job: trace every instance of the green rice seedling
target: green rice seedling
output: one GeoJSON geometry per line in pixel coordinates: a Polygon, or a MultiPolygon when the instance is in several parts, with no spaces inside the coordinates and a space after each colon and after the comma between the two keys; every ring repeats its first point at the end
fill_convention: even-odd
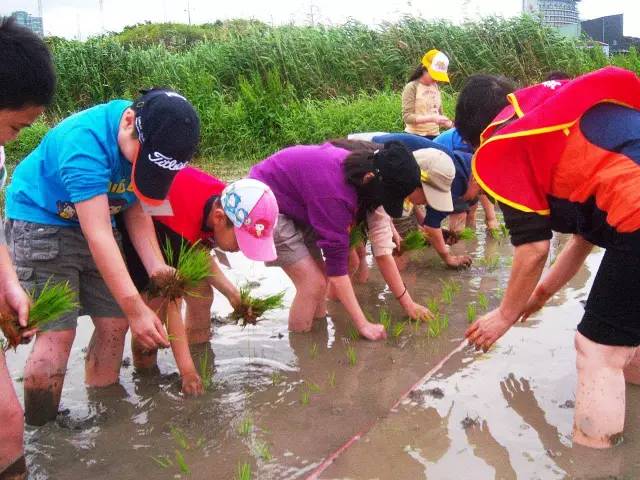
{"type": "Polygon", "coordinates": [[[245,463],[239,463],[237,469],[236,476],[235,480],[251,480],[252,478],[252,471],[251,466],[249,463],[243,462],[245,463]]]}
{"type": "Polygon", "coordinates": [[[357,355],[355,350],[352,346],[348,346],[347,349],[347,356],[348,362],[351,367],[355,366],[357,362],[357,355]]]}
{"type": "Polygon", "coordinates": [[[309,352],[310,356],[312,359],[316,359],[317,358],[319,354],[319,350],[318,345],[317,343],[313,343],[311,347],[309,352]]]}
{"type": "Polygon", "coordinates": [[[240,422],[237,430],[239,435],[243,437],[247,437],[253,430],[253,420],[249,417],[244,417],[240,422]]]}
{"type": "Polygon", "coordinates": [[[496,288],[495,291],[495,297],[498,299],[502,299],[503,295],[504,297],[505,290],[502,288],[496,288]]]}
{"type": "Polygon", "coordinates": [[[328,375],[328,383],[331,388],[335,388],[336,384],[336,373],[335,371],[331,371],[328,375]]]}
{"type": "Polygon", "coordinates": [[[265,442],[257,442],[256,445],[256,451],[259,458],[266,462],[268,462],[272,460],[272,454],[271,454],[269,445],[265,442]]]}
{"type": "Polygon", "coordinates": [[[504,223],[500,223],[499,227],[501,234],[503,238],[507,238],[511,235],[510,234],[509,230],[504,223]]]}
{"type": "Polygon", "coordinates": [[[350,248],[354,248],[361,244],[365,243],[367,239],[366,229],[365,222],[361,222],[353,227],[350,232],[350,248]]]}
{"type": "Polygon", "coordinates": [[[494,254],[480,260],[478,263],[483,266],[484,266],[490,271],[496,270],[500,265],[500,257],[498,254],[494,254]]]}
{"type": "Polygon", "coordinates": [[[384,308],[379,310],[379,323],[384,326],[386,332],[387,331],[388,332],[391,327],[392,320],[389,311],[384,308]]]}
{"type": "Polygon", "coordinates": [[[208,349],[205,349],[203,355],[201,355],[198,361],[198,370],[203,386],[204,390],[207,391],[211,387],[212,383],[211,372],[209,362],[208,353],[208,349]]]}
{"type": "Polygon", "coordinates": [[[405,329],[406,325],[406,324],[402,322],[399,322],[394,324],[392,330],[392,334],[395,339],[397,339],[401,336],[405,329]]]}
{"type": "Polygon", "coordinates": [[[183,455],[179,450],[175,450],[175,456],[176,462],[181,472],[187,475],[190,474],[190,469],[183,455]]]}
{"type": "Polygon", "coordinates": [[[427,300],[426,305],[429,310],[435,315],[439,313],[440,308],[438,299],[434,297],[432,297],[427,300]]]}
{"type": "Polygon", "coordinates": [[[482,310],[487,311],[489,306],[488,296],[484,293],[480,292],[478,295],[477,300],[478,304],[482,310]]]}
{"type": "Polygon", "coordinates": [[[465,227],[459,234],[459,238],[462,240],[475,240],[477,237],[475,230],[475,229],[469,227],[465,227]]]}
{"type": "Polygon", "coordinates": [[[310,401],[310,392],[305,388],[304,387],[301,391],[300,396],[300,401],[301,405],[305,406],[309,405],[310,401]]]}
{"type": "Polygon", "coordinates": [[[255,325],[258,319],[264,315],[267,311],[283,307],[284,291],[277,294],[261,298],[252,296],[250,286],[244,286],[239,288],[241,300],[240,306],[235,309],[231,314],[231,318],[237,322],[242,321],[243,327],[249,324],[255,325]]]}
{"type": "Polygon", "coordinates": [[[174,301],[186,295],[193,294],[194,289],[204,280],[210,276],[211,272],[210,267],[211,257],[208,251],[199,243],[189,245],[185,242],[181,243],[176,263],[176,253],[171,244],[167,239],[163,249],[168,264],[178,265],[174,271],[164,271],[153,276],[150,280],[148,291],[151,298],[162,298],[168,301],[174,301]]]}
{"type": "Polygon", "coordinates": [[[475,320],[477,316],[477,308],[475,303],[469,303],[467,306],[467,320],[469,324],[473,323],[475,320]]]}
{"type": "Polygon", "coordinates": [[[271,375],[271,381],[273,386],[276,386],[280,384],[284,379],[284,375],[278,371],[274,371],[271,375]]]}
{"type": "Polygon", "coordinates": [[[449,325],[449,318],[448,314],[443,314],[441,318],[441,329],[444,330],[448,329],[449,325]]]}
{"type": "MultiPolygon", "coordinates": [[[[34,292],[29,293],[32,303],[30,309],[27,329],[38,328],[58,319],[63,315],[78,308],[77,297],[68,282],[60,283],[53,283],[50,278],[44,285],[40,293],[36,296],[34,292]]],[[[21,344],[23,328],[19,325],[17,316],[14,312],[7,310],[0,313],[0,328],[4,335],[8,345],[2,348],[16,348],[21,344]]]]}
{"type": "Polygon", "coordinates": [[[443,285],[441,295],[441,301],[447,305],[451,305],[455,296],[459,290],[459,285],[454,281],[443,281],[442,284],[443,285]]]}
{"type": "Polygon", "coordinates": [[[190,446],[189,442],[186,436],[182,430],[178,427],[170,426],[170,431],[171,435],[178,446],[184,450],[189,450],[190,446]]]}
{"type": "Polygon", "coordinates": [[[401,243],[400,247],[395,251],[396,255],[400,255],[408,252],[420,250],[424,248],[430,244],[425,237],[425,234],[420,230],[416,229],[411,231],[407,233],[401,243]]]}
{"type": "Polygon", "coordinates": [[[440,334],[442,330],[441,323],[440,315],[438,314],[429,322],[428,329],[428,336],[432,338],[437,338],[440,334]]]}
{"type": "Polygon", "coordinates": [[[351,324],[349,324],[347,328],[347,334],[348,338],[352,341],[357,341],[360,337],[360,335],[357,329],[351,324]]]}
{"type": "Polygon", "coordinates": [[[317,394],[321,392],[321,389],[319,385],[313,382],[307,381],[304,382],[309,393],[313,394],[317,394]]]}
{"type": "Polygon", "coordinates": [[[160,456],[151,456],[151,459],[162,468],[166,469],[173,466],[173,462],[168,456],[162,455],[160,456]]]}

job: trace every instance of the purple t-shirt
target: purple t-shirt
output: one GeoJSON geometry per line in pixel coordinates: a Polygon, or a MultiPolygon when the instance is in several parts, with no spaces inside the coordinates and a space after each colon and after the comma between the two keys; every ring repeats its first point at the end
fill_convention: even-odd
{"type": "Polygon", "coordinates": [[[252,168],[248,177],[262,181],[271,188],[278,202],[280,212],[299,223],[309,225],[313,228],[318,238],[317,244],[322,250],[326,260],[326,272],[328,276],[339,276],[348,274],[349,238],[349,229],[354,221],[357,211],[357,196],[355,188],[346,182],[343,171],[343,162],[350,152],[344,149],[338,148],[329,143],[319,145],[305,145],[289,147],[276,153],[252,168]]]}

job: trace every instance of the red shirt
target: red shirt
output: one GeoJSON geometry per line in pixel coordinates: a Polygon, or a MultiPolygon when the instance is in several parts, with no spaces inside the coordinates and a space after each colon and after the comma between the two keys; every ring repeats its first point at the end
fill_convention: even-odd
{"type": "Polygon", "coordinates": [[[187,167],[180,171],[176,176],[167,197],[173,210],[173,216],[157,216],[153,219],[165,225],[191,243],[195,243],[199,240],[204,241],[211,237],[214,233],[202,231],[205,219],[205,209],[212,196],[219,196],[226,186],[224,182],[202,171],[192,167],[187,167]]]}

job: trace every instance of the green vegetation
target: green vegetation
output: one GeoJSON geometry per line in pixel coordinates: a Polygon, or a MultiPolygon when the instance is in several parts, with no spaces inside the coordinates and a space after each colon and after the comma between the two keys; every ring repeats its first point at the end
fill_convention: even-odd
{"type": "Polygon", "coordinates": [[[239,288],[241,300],[241,305],[232,312],[231,317],[237,322],[242,321],[243,327],[249,324],[255,325],[258,319],[264,315],[268,311],[275,309],[282,308],[285,290],[277,294],[265,297],[255,297],[251,295],[251,289],[248,285],[239,288]]]}
{"type": "Polygon", "coordinates": [[[351,367],[355,366],[357,362],[357,355],[355,350],[352,346],[348,346],[346,351],[348,362],[351,367]]]}
{"type": "Polygon", "coordinates": [[[238,464],[236,475],[236,480],[251,480],[252,476],[252,472],[251,465],[245,462],[243,463],[238,464]]]}
{"type": "Polygon", "coordinates": [[[238,426],[238,434],[243,437],[247,437],[253,430],[253,420],[249,417],[244,417],[240,422],[238,426]]]}
{"type": "Polygon", "coordinates": [[[366,229],[365,222],[361,222],[351,228],[350,235],[350,248],[354,248],[360,245],[360,244],[364,244],[367,239],[366,229]]]}
{"type": "Polygon", "coordinates": [[[525,84],[541,80],[551,70],[563,70],[573,75],[592,70],[611,63],[636,71],[640,71],[640,57],[634,49],[629,54],[606,58],[599,48],[588,48],[585,41],[566,39],[553,29],[542,26],[537,18],[527,17],[507,19],[491,18],[461,25],[408,17],[399,22],[370,27],[353,21],[341,26],[269,26],[259,22],[238,20],[205,25],[148,24],[127,28],[123,32],[79,42],[55,38],[49,39],[59,79],[55,101],[48,111],[46,125],[39,122],[8,148],[9,158],[15,162],[34,147],[50,125],[71,113],[114,98],[135,98],[140,88],[156,85],[174,87],[192,101],[202,120],[201,162],[209,166],[214,159],[216,173],[234,177],[255,161],[286,145],[316,142],[358,131],[388,131],[401,129],[400,91],[424,52],[436,45],[450,55],[452,86],[443,88],[445,112],[451,117],[456,91],[468,75],[477,72],[502,74],[525,84]]]}
{"type": "MultiPolygon", "coordinates": [[[[49,278],[40,292],[36,297],[35,290],[29,293],[32,303],[30,310],[27,329],[42,327],[46,324],[56,320],[65,314],[72,311],[78,307],[75,291],[70,286],[68,282],[60,283],[53,283],[49,278]]],[[[18,319],[14,312],[10,311],[5,311],[0,314],[0,328],[5,337],[9,348],[15,348],[21,343],[22,337],[22,329],[18,323],[18,319]]],[[[3,349],[8,347],[3,344],[3,349]]]]}
{"type": "Polygon", "coordinates": [[[442,332],[448,328],[449,324],[449,319],[448,315],[444,314],[436,314],[433,319],[429,322],[428,326],[427,335],[432,338],[438,338],[442,332]]]}
{"type": "Polygon", "coordinates": [[[183,455],[179,450],[175,450],[175,456],[176,462],[181,472],[185,474],[190,474],[190,469],[183,455]]]}
{"type": "Polygon", "coordinates": [[[482,310],[487,311],[489,306],[488,297],[483,292],[479,293],[477,298],[478,304],[482,310]]]}
{"type": "Polygon", "coordinates": [[[153,298],[159,297],[169,301],[174,301],[190,293],[204,280],[211,274],[210,267],[211,258],[209,252],[198,243],[190,245],[185,242],[181,243],[179,253],[174,251],[171,243],[167,240],[162,248],[169,265],[178,265],[174,271],[164,271],[151,277],[149,295],[153,298]],[[174,260],[177,254],[177,262],[174,260]]]}
{"type": "Polygon", "coordinates": [[[275,386],[279,385],[284,379],[284,375],[278,371],[274,371],[271,375],[271,377],[272,385],[275,386]]]}
{"type": "Polygon", "coordinates": [[[356,341],[360,338],[360,334],[358,330],[351,324],[350,323],[347,327],[347,337],[352,341],[356,341]]]}
{"type": "Polygon", "coordinates": [[[406,324],[402,322],[397,322],[399,323],[395,323],[392,329],[392,334],[395,339],[397,339],[401,336],[405,329],[406,325],[406,324]]]}
{"type": "Polygon", "coordinates": [[[310,392],[306,389],[302,388],[300,395],[300,401],[301,405],[305,406],[309,405],[310,401],[310,392]]]}
{"type": "Polygon", "coordinates": [[[475,303],[469,303],[467,306],[467,320],[469,324],[473,323],[475,320],[477,316],[477,308],[475,303]]]}
{"type": "Polygon", "coordinates": [[[384,328],[386,332],[389,332],[392,322],[391,316],[389,312],[386,308],[382,308],[379,312],[379,322],[384,328]]]}
{"type": "Polygon", "coordinates": [[[336,384],[336,373],[335,371],[331,371],[328,375],[328,383],[331,388],[335,388],[336,384]]]}
{"type": "Polygon", "coordinates": [[[477,237],[475,230],[475,229],[469,227],[465,227],[459,234],[459,238],[463,240],[475,240],[477,237]]]}
{"type": "Polygon", "coordinates": [[[317,358],[319,354],[318,345],[317,343],[313,343],[311,347],[309,352],[310,356],[312,359],[316,359],[317,358]]]}
{"type": "Polygon", "coordinates": [[[413,251],[424,249],[429,243],[425,237],[425,234],[420,230],[412,230],[405,235],[398,250],[398,254],[401,254],[413,251]]]}
{"type": "Polygon", "coordinates": [[[198,372],[202,382],[204,390],[207,391],[211,386],[213,382],[211,377],[212,373],[212,369],[209,362],[209,356],[208,349],[205,349],[203,353],[198,360],[198,372]]]}
{"type": "Polygon", "coordinates": [[[257,442],[255,447],[258,457],[264,461],[267,462],[271,461],[273,457],[272,456],[269,445],[265,442],[257,442]]]}
{"type": "Polygon", "coordinates": [[[461,284],[454,280],[441,281],[442,285],[443,285],[441,295],[441,301],[450,306],[455,296],[461,289],[461,284]]]}

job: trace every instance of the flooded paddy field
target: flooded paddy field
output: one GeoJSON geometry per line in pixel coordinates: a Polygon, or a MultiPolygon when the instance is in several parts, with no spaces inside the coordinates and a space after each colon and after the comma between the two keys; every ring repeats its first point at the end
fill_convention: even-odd
{"type": "MultiPolygon", "coordinates": [[[[213,338],[209,344],[193,350],[196,363],[211,370],[211,384],[203,397],[186,400],[180,393],[180,380],[170,351],[160,352],[157,371],[139,376],[132,367],[127,346],[119,385],[103,389],[85,388],[83,356],[93,327],[86,317],[80,320],[57,421],[40,428],[26,427],[26,451],[32,479],[249,479],[483,479],[640,478],[640,388],[628,387],[625,443],[609,451],[596,451],[570,446],[576,373],[573,334],[603,251],[594,252],[573,281],[530,321],[512,329],[487,355],[460,346],[470,318],[498,304],[508,278],[512,249],[508,242],[486,239],[482,230],[476,239],[454,247],[455,251],[473,251],[475,265],[467,271],[447,271],[432,249],[416,254],[402,274],[415,301],[437,302],[441,313],[442,332],[404,321],[399,307],[374,267],[367,284],[355,287],[364,310],[375,320],[387,308],[392,320],[388,341],[373,343],[355,337],[342,306],[330,302],[330,315],[306,335],[287,332],[287,310],[275,311],[256,326],[240,327],[223,321],[232,308],[218,295],[214,304],[213,338]]],[[[258,284],[256,294],[275,293],[287,288],[286,304],[294,297],[291,285],[282,270],[253,264],[234,254],[229,276],[239,284],[248,281],[258,284]]],[[[7,361],[18,392],[22,397],[21,377],[29,346],[7,354],[7,361]]],[[[555,250],[564,239],[554,238],[555,250]]]]}

